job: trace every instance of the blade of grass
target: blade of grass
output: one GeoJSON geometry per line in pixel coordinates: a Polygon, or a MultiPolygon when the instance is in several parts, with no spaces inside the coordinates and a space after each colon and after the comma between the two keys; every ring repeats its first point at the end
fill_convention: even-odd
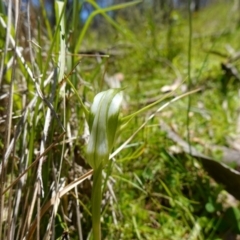
{"type": "MultiPolygon", "coordinates": [[[[189,89],[189,92],[192,87],[191,72],[191,68],[192,42],[192,15],[191,4],[191,0],[188,0],[188,25],[189,29],[188,46],[188,66],[187,70],[188,80],[188,91],[189,89]]],[[[189,94],[188,98],[187,113],[186,118],[187,136],[187,141],[189,145],[189,150],[191,154],[192,149],[191,151],[190,133],[190,115],[189,115],[191,107],[191,97],[189,94]]]]}
{"type": "MultiPolygon", "coordinates": [[[[8,6],[8,21],[6,25],[5,20],[4,22],[3,18],[0,18],[1,23],[4,29],[5,27],[6,31],[6,40],[3,56],[1,61],[0,78],[0,87],[2,87],[2,80],[4,65],[4,63],[8,47],[9,47],[9,43],[11,24],[11,16],[12,1],[9,1],[8,6]]],[[[3,220],[3,216],[4,200],[3,191],[5,180],[4,173],[5,175],[5,160],[4,157],[1,164],[2,166],[2,170],[0,176],[0,182],[1,180],[0,189],[0,239],[2,239],[2,234],[3,220]]],[[[4,153],[6,152],[8,146],[5,146],[4,153]]]]}
{"type": "Polygon", "coordinates": [[[29,169],[30,169],[37,164],[40,159],[45,155],[55,146],[59,144],[59,140],[62,138],[65,133],[64,131],[63,133],[58,136],[56,142],[55,142],[51,144],[50,145],[50,146],[45,149],[44,153],[43,153],[36,158],[35,161],[30,164],[23,173],[22,173],[7,187],[6,187],[2,193],[3,194],[4,194],[18,182],[21,177],[27,173],[29,169]]]}
{"type": "MultiPolygon", "coordinates": [[[[65,86],[65,81],[62,85],[60,91],[58,92],[56,96],[56,89],[57,81],[59,84],[62,80],[64,76],[65,66],[65,51],[66,47],[65,40],[65,21],[63,12],[65,11],[64,4],[63,2],[57,1],[55,3],[56,14],[56,18],[57,22],[60,21],[60,26],[58,29],[58,36],[56,44],[56,48],[55,48],[57,52],[60,52],[58,58],[58,74],[55,74],[54,82],[52,87],[51,96],[51,100],[50,98],[51,103],[57,107],[59,100],[58,102],[59,97],[63,97],[63,125],[65,129],[66,127],[66,119],[65,86]]],[[[54,231],[53,227],[59,204],[56,204],[48,223],[48,229],[45,235],[46,239],[50,236],[50,232],[51,230],[54,237],[54,231]]],[[[65,149],[65,145],[63,142],[62,147],[61,150],[61,154],[58,172],[58,176],[56,180],[55,185],[56,189],[58,189],[61,176],[61,171],[63,162],[63,158],[65,149]]],[[[48,133],[52,136],[53,134],[52,130],[49,129],[50,125],[51,119],[48,125],[47,123],[46,130],[44,126],[46,136],[45,134],[46,138],[48,133]]],[[[51,117],[51,113],[48,108],[46,117],[51,117]]],[[[48,169],[44,170],[47,171],[45,174],[47,177],[49,174],[48,169]]],[[[65,141],[65,134],[63,137],[63,141],[64,143],[65,141]]],[[[40,165],[41,161],[40,163],[39,161],[39,167],[40,165]]]]}
{"type": "Polygon", "coordinates": [[[120,31],[122,32],[122,28],[111,19],[106,13],[106,12],[113,11],[132,6],[141,2],[142,1],[135,1],[121,4],[115,5],[108,7],[104,8],[100,8],[94,1],[88,0],[86,1],[93,5],[96,9],[96,10],[91,13],[86,22],[78,38],[78,42],[76,44],[74,53],[78,52],[79,49],[82,43],[84,37],[93,19],[96,15],[101,14],[107,19],[107,21],[120,31]]]}
{"type": "Polygon", "coordinates": [[[128,143],[134,138],[141,129],[143,129],[150,120],[155,117],[156,114],[160,112],[168,106],[173,103],[179,100],[180,99],[185,97],[191,94],[193,94],[201,90],[202,89],[197,89],[183,94],[174,98],[168,102],[164,104],[160,107],[152,114],[148,117],[144,123],[128,138],[123,144],[110,155],[110,159],[116,156],[121,150],[125,148],[128,143]]]}
{"type": "MultiPolygon", "coordinates": [[[[59,198],[63,197],[63,196],[74,188],[81,183],[86,179],[92,175],[93,174],[93,170],[90,170],[85,174],[80,177],[69,184],[62,190],[58,193],[57,192],[57,197],[59,198]]],[[[55,206],[54,205],[56,201],[56,197],[55,196],[49,200],[41,209],[41,217],[48,211],[51,206],[55,206]]],[[[36,219],[35,219],[31,226],[28,233],[26,237],[26,240],[31,240],[37,225],[36,219]]]]}
{"type": "MultiPolygon", "coordinates": [[[[13,101],[14,81],[16,78],[16,65],[17,67],[16,58],[17,56],[16,49],[14,49],[13,61],[13,65],[12,67],[10,84],[9,89],[7,108],[6,115],[7,115],[5,125],[4,149],[4,155],[5,155],[9,146],[12,128],[12,123],[13,101]]],[[[2,195],[2,191],[6,181],[6,177],[5,166],[7,169],[8,163],[8,161],[4,162],[5,158],[3,156],[2,165],[1,180],[0,195],[1,193],[0,200],[1,198],[0,205],[0,238],[1,240],[2,230],[2,212],[4,205],[4,195],[2,195]]],[[[15,5],[15,42],[17,42],[19,30],[19,12],[20,6],[18,1],[15,5]]],[[[12,1],[10,1],[8,8],[8,16],[10,20],[7,21],[11,21],[11,12],[12,1]]],[[[7,28],[8,30],[6,31],[10,31],[11,27],[11,22],[8,22],[7,28]]],[[[8,225],[11,226],[10,218],[8,216],[8,222],[9,223],[4,226],[8,225]]],[[[7,232],[6,228],[5,230],[4,228],[4,237],[6,237],[5,233],[7,232]]],[[[8,237],[9,235],[10,237],[10,232],[8,231],[8,237]]]]}
{"type": "Polygon", "coordinates": [[[45,24],[49,39],[52,40],[53,38],[52,32],[52,28],[51,28],[49,19],[47,15],[46,7],[43,0],[40,0],[40,4],[43,17],[43,20],[45,24]]]}

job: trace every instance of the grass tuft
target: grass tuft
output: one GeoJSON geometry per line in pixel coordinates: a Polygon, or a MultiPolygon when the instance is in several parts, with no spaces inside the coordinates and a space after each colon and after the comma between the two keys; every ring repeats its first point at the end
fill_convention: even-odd
{"type": "Polygon", "coordinates": [[[87,162],[86,146],[89,139],[89,110],[96,94],[113,87],[124,89],[122,109],[120,115],[121,126],[118,130],[108,164],[101,174],[102,182],[97,185],[102,191],[101,209],[97,209],[100,218],[102,239],[226,239],[230,236],[236,237],[240,234],[238,193],[239,183],[239,47],[239,14],[233,6],[233,1],[220,1],[196,12],[189,12],[185,9],[173,9],[165,4],[165,12],[157,4],[149,5],[144,2],[134,1],[102,8],[93,1],[87,0],[94,9],[86,23],[80,23],[79,13],[82,9],[82,1],[74,1],[73,8],[64,1],[55,1],[54,24],[48,17],[42,1],[38,9],[28,3],[25,10],[9,0],[7,8],[0,2],[0,154],[0,239],[62,239],[66,238],[83,240],[92,238],[92,200],[93,171],[87,162]],[[205,167],[209,160],[213,164],[210,170],[205,167]],[[186,150],[190,142],[193,152],[186,150]],[[111,10],[115,13],[114,17],[108,14],[111,10]],[[191,13],[191,21],[187,18],[191,13]],[[216,173],[215,169],[223,169],[216,173]],[[236,161],[232,164],[233,157],[236,161]]]}

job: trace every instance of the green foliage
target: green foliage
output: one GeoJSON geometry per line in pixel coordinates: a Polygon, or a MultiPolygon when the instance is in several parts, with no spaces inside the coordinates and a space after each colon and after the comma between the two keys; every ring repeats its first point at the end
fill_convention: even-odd
{"type": "Polygon", "coordinates": [[[0,128],[1,134],[0,144],[2,161],[5,165],[0,185],[1,201],[0,208],[0,239],[48,239],[49,235],[54,239],[61,239],[64,233],[74,239],[89,239],[92,233],[91,214],[93,207],[101,217],[102,239],[224,239],[228,233],[236,236],[240,232],[239,219],[239,203],[225,192],[223,186],[213,181],[206,173],[199,162],[181,151],[160,127],[160,121],[167,123],[185,140],[189,134],[191,144],[201,152],[221,161],[223,153],[215,149],[216,145],[229,147],[239,133],[237,124],[239,101],[237,76],[226,71],[227,63],[239,72],[239,60],[238,56],[240,31],[238,24],[239,14],[233,10],[231,1],[220,2],[192,14],[193,33],[192,40],[191,89],[202,89],[191,95],[191,104],[188,110],[188,99],[179,96],[187,96],[186,81],[189,74],[188,57],[189,25],[186,11],[168,9],[168,14],[154,13],[151,8],[138,10],[142,3],[135,1],[102,9],[93,1],[88,0],[95,10],[82,28],[78,18],[82,2],[74,1],[73,13],[66,13],[66,2],[56,1],[56,24],[52,26],[43,7],[39,11],[42,20],[31,22],[33,31],[25,35],[10,26],[11,31],[5,31],[9,17],[0,6],[1,89],[0,128]],[[118,92],[110,90],[106,80],[120,71],[126,77],[121,83],[124,90],[122,112],[119,116],[119,104],[114,119],[103,119],[101,130],[105,129],[103,136],[97,127],[98,116],[107,115],[109,108],[108,104],[96,104],[99,98],[110,103],[118,92]],[[108,145],[104,154],[104,164],[109,163],[102,174],[103,165],[94,162],[100,160],[91,148],[93,138],[108,145]],[[103,16],[104,24],[97,29],[90,25],[97,15],[103,16]],[[106,13],[112,10],[119,12],[114,20],[106,13]],[[103,199],[98,198],[98,204],[93,205],[93,196],[103,194],[103,199]],[[130,17],[120,13],[126,6],[131,13],[130,17]],[[88,137],[87,122],[90,128],[90,145],[86,146],[88,137]],[[92,193],[92,168],[96,170],[92,193]],[[174,89],[174,81],[181,85],[174,89]],[[95,104],[102,107],[94,111],[95,104]],[[11,121],[6,120],[5,115],[9,116],[11,121]],[[166,93],[164,89],[170,89],[170,93],[166,93]],[[187,127],[187,114],[190,120],[187,127]],[[119,130],[118,124],[123,124],[119,130]]]}

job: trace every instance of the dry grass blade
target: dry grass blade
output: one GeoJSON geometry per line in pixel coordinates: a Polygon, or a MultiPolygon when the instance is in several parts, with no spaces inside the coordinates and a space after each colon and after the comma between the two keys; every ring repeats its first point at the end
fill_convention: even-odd
{"type": "MultiPolygon", "coordinates": [[[[58,57],[57,63],[58,67],[55,71],[54,83],[53,83],[51,91],[50,103],[54,106],[54,100],[60,97],[63,103],[63,111],[62,118],[64,130],[66,127],[66,109],[65,88],[66,84],[64,81],[61,85],[58,95],[56,93],[56,89],[57,83],[61,83],[64,78],[65,64],[66,51],[65,34],[65,27],[64,12],[66,4],[60,1],[56,1],[55,9],[56,11],[56,19],[58,23],[59,29],[57,32],[58,38],[56,42],[57,47],[56,48],[60,53],[58,57]]],[[[50,218],[49,219],[47,229],[43,239],[46,240],[50,239],[50,236],[55,239],[55,230],[54,225],[55,219],[60,201],[56,196],[56,204],[55,204],[50,218]]],[[[61,153],[59,167],[57,172],[59,173],[54,178],[55,180],[54,185],[55,183],[56,192],[58,192],[60,187],[60,180],[62,169],[63,161],[65,150],[65,143],[62,144],[61,153]]],[[[48,108],[44,129],[44,134],[46,137],[49,130],[51,119],[51,112],[48,108]]],[[[38,177],[42,184],[41,169],[41,162],[40,160],[39,165],[38,177]]],[[[39,222],[40,224],[40,208],[38,213],[39,222]]],[[[47,139],[41,142],[41,148],[44,143],[47,139]]],[[[65,141],[65,135],[64,137],[63,141],[65,141]]]]}
{"type": "Polygon", "coordinates": [[[82,227],[81,222],[80,207],[79,202],[77,190],[77,187],[74,187],[75,194],[76,198],[76,212],[77,222],[78,234],[79,240],[83,240],[83,238],[82,227]]]}
{"type": "MultiPolygon", "coordinates": [[[[22,131],[23,126],[26,124],[26,119],[28,114],[33,108],[36,102],[37,98],[36,95],[28,105],[25,110],[25,111],[22,115],[20,120],[17,126],[14,136],[9,145],[6,152],[5,151],[4,160],[4,165],[6,165],[9,157],[13,149],[15,143],[19,137],[22,131]]],[[[0,164],[0,175],[2,170],[3,165],[2,161],[0,164]]]]}
{"type": "MultiPolygon", "coordinates": [[[[64,188],[64,189],[59,192],[44,205],[41,209],[40,214],[40,218],[49,210],[52,205],[54,210],[56,204],[58,204],[59,199],[62,197],[85,180],[93,174],[93,170],[90,170],[85,174],[72,182],[65,187],[64,188]]],[[[33,239],[33,235],[37,225],[37,221],[35,220],[30,228],[27,237],[26,235],[26,240],[30,240],[33,239]]]]}
{"type": "MultiPolygon", "coordinates": [[[[34,82],[36,89],[38,95],[51,110],[52,113],[58,122],[59,124],[62,128],[64,131],[64,128],[61,122],[52,105],[46,98],[41,90],[40,86],[35,77],[32,71],[29,67],[27,63],[21,53],[20,49],[16,44],[16,43],[11,35],[9,35],[10,43],[11,43],[13,48],[14,48],[16,52],[15,52],[18,58],[19,58],[27,72],[32,81],[34,82]]],[[[3,19],[0,16],[0,20],[3,26],[3,27],[7,29],[7,27],[3,19]]]]}
{"type": "Polygon", "coordinates": [[[43,153],[38,157],[37,157],[33,163],[28,166],[25,171],[21,174],[2,192],[3,195],[19,181],[19,179],[21,179],[29,170],[30,169],[37,164],[39,160],[51,150],[54,146],[58,145],[58,141],[62,138],[65,133],[64,131],[60,136],[59,135],[56,142],[51,144],[50,146],[45,149],[44,153],[43,153]]]}
{"type": "MultiPolygon", "coordinates": [[[[52,109],[48,108],[46,115],[44,127],[43,132],[43,136],[41,141],[40,150],[40,154],[41,156],[43,152],[44,153],[46,146],[46,144],[48,137],[51,121],[52,121],[51,110],[52,109]]],[[[37,180],[39,181],[41,189],[42,195],[43,197],[44,195],[43,183],[42,178],[42,166],[44,159],[45,158],[41,158],[39,161],[38,169],[37,174],[37,180]]],[[[57,77],[55,73],[55,75],[53,79],[54,82],[52,88],[51,97],[49,101],[49,102],[52,106],[55,95],[57,81],[57,77]]],[[[54,72],[56,73],[56,71],[54,72]]]]}
{"type": "MultiPolygon", "coordinates": [[[[16,68],[14,67],[12,69],[11,75],[11,79],[9,87],[8,101],[6,113],[7,116],[5,124],[5,129],[6,129],[5,133],[4,142],[4,154],[6,153],[10,142],[10,136],[12,128],[12,123],[13,101],[13,84],[15,77],[16,72],[16,68]]],[[[3,218],[4,196],[2,193],[6,181],[5,162],[3,157],[2,164],[2,170],[0,178],[1,178],[0,191],[0,239],[2,239],[2,232],[3,218]]],[[[7,36],[6,37],[7,43],[5,46],[5,53],[6,55],[6,50],[8,47],[8,41],[11,37],[10,33],[12,16],[12,1],[9,1],[8,8],[8,20],[7,27],[5,24],[5,28],[7,32],[7,36]]],[[[18,27],[18,23],[19,3],[16,3],[15,9],[16,7],[15,20],[16,38],[17,40],[18,27]]],[[[16,65],[16,61],[14,61],[16,58],[16,50],[14,51],[13,62],[13,66],[17,66],[16,65]]],[[[8,217],[8,225],[11,225],[10,218],[9,214],[8,217]]],[[[1,80],[2,78],[3,70],[1,70],[1,80]]],[[[4,232],[4,237],[5,235],[6,230],[7,231],[5,227],[4,232]]],[[[1,21],[4,26],[5,22],[1,21]]],[[[3,60],[2,65],[4,62],[4,57],[3,60]]],[[[9,231],[8,234],[9,236],[9,231]]]]}

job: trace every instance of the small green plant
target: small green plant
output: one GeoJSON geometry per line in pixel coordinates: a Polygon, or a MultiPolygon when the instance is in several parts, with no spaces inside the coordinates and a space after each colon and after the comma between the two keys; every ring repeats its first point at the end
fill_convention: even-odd
{"type": "MultiPolygon", "coordinates": [[[[26,14],[20,11],[12,11],[14,1],[10,1],[6,10],[4,0],[0,5],[0,100],[1,104],[0,111],[0,239],[92,239],[211,239],[219,239],[227,234],[239,234],[239,204],[224,209],[229,197],[226,192],[222,195],[222,187],[213,183],[198,163],[186,154],[180,153],[176,145],[161,128],[163,122],[186,140],[187,133],[192,146],[202,153],[220,159],[223,154],[210,149],[212,145],[231,146],[229,140],[237,134],[235,123],[238,116],[239,99],[235,79],[221,70],[221,64],[230,63],[229,57],[236,57],[234,65],[239,72],[240,65],[237,56],[240,32],[234,20],[231,1],[222,1],[197,13],[193,13],[191,66],[189,58],[189,22],[184,11],[174,10],[168,26],[162,17],[165,12],[156,12],[147,1],[131,1],[101,9],[95,0],[75,1],[70,6],[67,1],[55,1],[55,22],[54,27],[47,17],[47,13],[42,0],[38,19],[29,2],[26,14]],[[113,76],[120,71],[125,77],[124,83],[126,98],[126,107],[123,114],[120,109],[122,89],[111,89],[106,91],[105,78],[113,76]],[[189,105],[186,99],[178,100],[189,94],[184,84],[177,91],[165,95],[166,91],[170,91],[184,79],[192,80],[188,89],[202,88],[201,94],[194,94],[189,105]],[[93,11],[84,24],[79,21],[79,14],[84,3],[90,4],[93,11]],[[223,76],[229,80],[227,93],[224,99],[220,87],[223,76]],[[90,133],[88,145],[85,145],[85,121],[88,122],[90,133]],[[100,27],[96,29],[92,21],[98,14],[102,17],[100,27]],[[158,113],[170,104],[177,101],[167,111],[158,113]],[[116,11],[113,19],[108,11],[116,11]],[[89,179],[93,175],[93,189],[89,179]],[[85,103],[92,103],[90,109],[85,103]],[[186,112],[190,121],[186,122],[186,112]],[[86,158],[92,169],[85,162],[86,158]],[[98,52],[105,53],[99,57],[98,52]],[[128,11],[122,9],[130,7],[128,11]]],[[[155,6],[159,6],[160,1],[154,1],[155,6]]]]}
{"type": "MultiPolygon", "coordinates": [[[[92,218],[93,240],[101,240],[101,227],[100,220],[101,216],[102,184],[102,172],[104,168],[108,163],[109,157],[111,153],[114,143],[114,141],[117,131],[120,130],[121,125],[124,126],[136,115],[142,112],[147,110],[157,104],[164,99],[162,98],[151,104],[130,115],[123,118],[119,118],[120,109],[122,100],[122,89],[111,89],[98,93],[95,97],[92,105],[89,112],[84,105],[80,97],[79,99],[82,106],[84,110],[89,127],[90,131],[90,136],[86,151],[88,164],[92,167],[94,171],[93,176],[93,182],[91,202],[92,208],[92,218]]],[[[158,111],[162,110],[165,106],[174,101],[170,101],[157,110],[158,111]]],[[[147,121],[154,117],[153,113],[147,120],[143,126],[145,125],[147,121]]],[[[77,92],[70,81],[68,81],[76,93],[77,92]]],[[[194,92],[187,93],[181,96],[185,96],[194,92]]],[[[172,99],[178,101],[179,97],[172,99]]]]}
{"type": "Polygon", "coordinates": [[[119,89],[110,89],[110,90],[99,93],[95,96],[94,101],[92,105],[88,119],[88,122],[91,134],[87,148],[87,160],[89,164],[94,170],[93,184],[92,193],[92,214],[93,234],[93,238],[97,240],[101,238],[100,219],[101,213],[100,209],[102,196],[101,190],[102,176],[102,172],[103,168],[107,163],[113,146],[114,140],[119,123],[118,119],[119,117],[120,107],[122,99],[122,95],[119,89]]]}

